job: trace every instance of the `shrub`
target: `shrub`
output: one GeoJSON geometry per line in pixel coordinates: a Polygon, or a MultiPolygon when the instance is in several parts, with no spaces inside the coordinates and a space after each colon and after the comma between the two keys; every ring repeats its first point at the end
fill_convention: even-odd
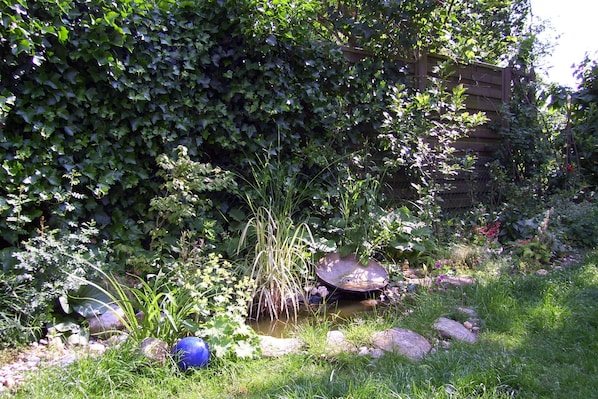
{"type": "MultiPolygon", "coordinates": [[[[404,173],[410,177],[410,181],[417,194],[415,202],[431,221],[435,221],[440,213],[441,193],[451,188],[451,181],[456,175],[471,172],[475,159],[465,154],[460,154],[454,146],[455,141],[465,136],[473,129],[488,120],[482,112],[471,114],[467,112],[465,104],[466,90],[462,85],[455,86],[452,90],[446,89],[446,83],[440,78],[434,78],[424,91],[409,90],[405,85],[399,85],[393,88],[391,105],[385,113],[385,122],[383,130],[379,136],[384,152],[386,164],[390,169],[404,173]]],[[[445,78],[451,73],[449,62],[437,65],[435,73],[445,78]]]]}
{"type": "Polygon", "coordinates": [[[92,222],[78,226],[72,226],[72,231],[45,230],[43,224],[38,236],[25,242],[23,250],[14,252],[15,264],[1,274],[5,297],[11,304],[0,311],[4,324],[11,325],[14,331],[31,329],[41,331],[45,323],[50,322],[61,301],[65,302],[69,292],[77,290],[81,285],[81,279],[93,278],[98,275],[98,270],[108,270],[109,264],[106,258],[109,252],[105,243],[98,244],[97,240],[98,230],[92,222]]]}
{"type": "Polygon", "coordinates": [[[125,314],[120,318],[133,341],[138,342],[147,337],[154,337],[172,344],[178,339],[186,336],[193,335],[204,337],[216,357],[252,357],[257,351],[255,332],[245,324],[253,284],[247,279],[237,279],[232,265],[215,254],[203,255],[200,249],[190,246],[183,235],[181,245],[188,249],[185,256],[178,261],[164,264],[164,269],[157,274],[149,275],[145,278],[133,276],[133,281],[123,282],[112,275],[98,271],[108,283],[107,287],[89,280],[81,280],[106,295],[111,303],[89,298],[103,306],[115,305],[122,309],[125,314]]]}
{"type": "MultiPolygon", "coordinates": [[[[42,215],[53,229],[71,220],[96,220],[103,235],[115,243],[115,256],[130,257],[130,249],[146,248],[151,237],[142,224],[156,219],[149,202],[161,193],[157,156],[184,144],[194,161],[242,172],[258,154],[276,147],[300,167],[319,169],[322,152],[343,152],[350,143],[358,143],[364,130],[373,124],[385,99],[382,95],[392,74],[383,70],[381,61],[369,61],[356,66],[349,66],[338,46],[313,40],[312,33],[306,27],[313,16],[312,5],[242,1],[171,2],[87,1],[61,2],[60,8],[47,2],[21,1],[0,3],[2,13],[10,23],[0,25],[0,45],[5,58],[0,66],[3,79],[0,94],[0,151],[3,161],[0,176],[0,246],[14,246],[33,235],[37,219],[42,215]],[[57,212],[65,206],[59,195],[74,189],[77,195],[68,214],[57,212]],[[70,186],[69,173],[78,173],[78,185],[70,186]]],[[[204,220],[216,220],[232,205],[212,192],[202,195],[215,201],[204,220]]]]}

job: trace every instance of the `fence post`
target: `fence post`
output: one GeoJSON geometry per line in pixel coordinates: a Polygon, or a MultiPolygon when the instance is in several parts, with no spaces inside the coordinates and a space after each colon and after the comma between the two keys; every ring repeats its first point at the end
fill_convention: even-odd
{"type": "Polygon", "coordinates": [[[509,102],[511,97],[511,83],[513,78],[512,73],[512,67],[509,66],[502,69],[502,100],[503,104],[509,102]]]}
{"type": "Polygon", "coordinates": [[[415,64],[415,73],[418,85],[418,89],[423,92],[426,88],[428,71],[427,68],[428,58],[427,53],[420,53],[415,64]]]}

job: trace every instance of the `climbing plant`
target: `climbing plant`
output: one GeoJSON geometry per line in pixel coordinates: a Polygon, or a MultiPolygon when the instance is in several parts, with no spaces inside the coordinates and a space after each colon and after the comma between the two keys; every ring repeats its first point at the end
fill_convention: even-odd
{"type": "Polygon", "coordinates": [[[364,48],[383,56],[398,56],[405,59],[413,59],[420,52],[428,52],[441,54],[463,61],[481,61],[506,64],[518,51],[520,41],[525,37],[527,20],[530,10],[529,0],[511,0],[507,1],[485,0],[420,0],[404,1],[364,0],[350,1],[324,0],[316,26],[324,37],[346,45],[364,48]]]}
{"type": "MultiPolygon", "coordinates": [[[[317,169],[337,152],[347,152],[377,120],[386,100],[382,94],[390,76],[380,61],[369,61],[358,66],[350,66],[337,46],[314,40],[306,22],[314,15],[309,3],[279,2],[265,5],[255,1],[205,1],[197,4],[147,1],[138,4],[127,0],[87,2],[18,1],[1,1],[0,50],[1,62],[0,109],[2,168],[0,172],[0,227],[3,247],[15,246],[34,233],[42,215],[50,227],[64,226],[71,220],[95,220],[102,234],[123,247],[146,246],[150,238],[145,221],[157,218],[149,200],[162,194],[163,181],[158,174],[157,155],[171,153],[179,144],[187,148],[190,159],[230,170],[245,170],[255,157],[276,148],[299,168],[317,169]],[[370,91],[373,82],[381,91],[370,91]]],[[[232,207],[223,196],[215,202],[211,212],[219,214],[232,207]]]]}

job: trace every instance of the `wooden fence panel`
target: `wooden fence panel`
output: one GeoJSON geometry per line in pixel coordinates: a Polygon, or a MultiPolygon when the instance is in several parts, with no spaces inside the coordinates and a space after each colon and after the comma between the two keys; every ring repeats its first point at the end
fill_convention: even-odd
{"type": "MultiPolygon", "coordinates": [[[[512,74],[510,69],[483,63],[474,63],[466,65],[455,65],[453,73],[446,83],[448,88],[461,84],[467,89],[466,107],[469,112],[484,111],[489,121],[475,130],[466,137],[456,142],[455,146],[459,151],[473,153],[477,158],[475,173],[464,176],[458,176],[455,180],[448,182],[455,187],[447,192],[443,193],[443,208],[448,210],[467,209],[479,202],[487,199],[490,194],[491,175],[488,163],[494,160],[503,143],[503,139],[495,127],[502,125],[501,107],[510,99],[512,74]]],[[[416,61],[407,63],[407,69],[416,80],[416,85],[423,90],[431,77],[436,77],[434,71],[438,63],[448,60],[444,57],[433,55],[423,55],[416,61]]],[[[406,178],[396,177],[391,181],[386,181],[393,195],[404,197],[409,190],[409,183],[406,178]]],[[[353,62],[371,56],[366,53],[344,48],[345,54],[353,62]]],[[[399,62],[397,64],[404,68],[406,63],[399,62]]]]}
{"type": "MultiPolygon", "coordinates": [[[[501,112],[503,105],[510,100],[512,72],[509,68],[501,68],[494,65],[480,63],[464,64],[455,65],[452,75],[446,82],[448,89],[460,84],[466,88],[467,98],[465,104],[469,112],[485,112],[488,122],[480,126],[466,137],[455,143],[455,148],[461,152],[473,153],[477,159],[475,170],[473,174],[469,173],[446,182],[454,187],[450,190],[443,193],[443,208],[449,210],[466,209],[487,198],[490,194],[490,186],[491,176],[488,163],[494,160],[503,143],[503,139],[496,128],[503,123],[501,112]]],[[[414,76],[416,85],[422,91],[431,77],[437,77],[434,73],[435,67],[441,62],[448,61],[444,57],[433,55],[424,55],[414,62],[397,61],[397,68],[404,68],[414,76]]],[[[393,176],[393,178],[384,182],[388,189],[389,194],[403,199],[411,193],[409,180],[404,176],[393,176]]],[[[348,59],[353,63],[372,55],[366,52],[343,47],[348,59]]]]}

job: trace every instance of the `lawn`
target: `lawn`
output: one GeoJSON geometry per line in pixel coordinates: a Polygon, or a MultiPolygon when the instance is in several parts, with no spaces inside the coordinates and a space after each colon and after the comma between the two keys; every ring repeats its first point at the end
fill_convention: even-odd
{"type": "Polygon", "coordinates": [[[208,368],[184,374],[171,365],[157,366],[138,356],[136,349],[125,346],[110,350],[99,359],[85,358],[64,369],[50,369],[33,376],[13,396],[20,398],[339,398],[598,398],[598,364],[595,360],[598,356],[598,253],[593,252],[577,264],[552,270],[546,275],[478,272],[478,283],[464,288],[435,291],[422,290],[404,303],[346,321],[339,326],[349,335],[366,340],[368,332],[391,325],[412,329],[433,341],[435,333],[430,326],[437,317],[450,314],[459,304],[475,309],[483,320],[481,333],[476,344],[453,342],[449,349],[440,349],[416,362],[389,353],[377,359],[349,354],[327,357],[316,341],[329,329],[329,324],[321,321],[301,328],[296,333],[312,344],[303,353],[274,358],[261,358],[252,360],[212,362],[208,368]]]}

